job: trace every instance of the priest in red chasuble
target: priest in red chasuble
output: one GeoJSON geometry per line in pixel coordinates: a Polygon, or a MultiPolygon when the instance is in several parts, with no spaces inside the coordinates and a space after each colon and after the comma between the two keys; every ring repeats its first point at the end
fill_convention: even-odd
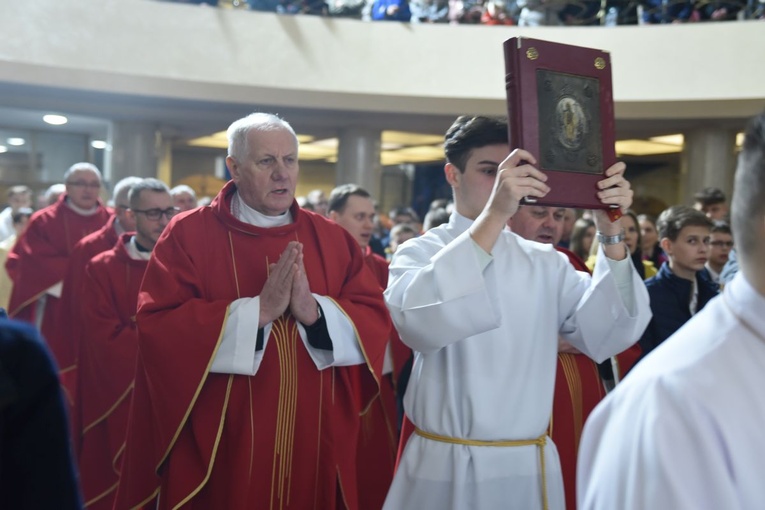
{"type": "Polygon", "coordinates": [[[153,248],[169,221],[177,212],[168,188],[163,182],[152,178],[139,180],[128,187],[129,197],[121,197],[122,202],[129,207],[126,211],[127,219],[135,233],[122,233],[114,247],[93,257],[86,266],[81,284],[81,317],[84,324],[81,337],[78,370],[80,384],[78,395],[81,425],[77,431],[79,448],[78,452],[80,479],[86,509],[94,510],[112,510],[119,477],[120,457],[123,451],[135,370],[138,342],[135,320],[139,288],[153,248]]]}
{"type": "Polygon", "coordinates": [[[68,268],[73,248],[80,239],[102,227],[109,220],[110,214],[100,201],[101,173],[94,165],[87,163],[76,163],[66,171],[64,177],[66,192],[52,205],[35,213],[30,220],[28,227],[9,254],[5,267],[14,283],[8,310],[11,317],[33,323],[41,330],[62,372],[62,378],[66,377],[66,369],[74,364],[74,354],[67,338],[58,335],[64,302],[61,298],[62,284],[68,268]]]}
{"type": "MultiPolygon", "coordinates": [[[[597,364],[563,340],[559,340],[559,348],[552,410],[549,428],[549,434],[556,446],[559,454],[564,485],[566,508],[576,509],[576,464],[578,448],[583,426],[591,411],[606,396],[605,388],[599,374],[597,364]]],[[[566,208],[531,206],[522,206],[509,221],[510,230],[526,239],[555,246],[560,241],[566,214],[566,208]]],[[[584,262],[572,252],[564,248],[555,248],[566,256],[577,271],[589,272],[584,262]]]]}
{"type": "Polygon", "coordinates": [[[139,350],[135,386],[115,508],[206,509],[358,509],[356,454],[361,415],[377,396],[390,323],[379,288],[352,236],[328,220],[298,207],[294,195],[298,173],[298,140],[290,125],[274,115],[259,113],[234,122],[228,129],[229,151],[226,162],[233,178],[209,205],[176,215],[155,246],[139,295],[137,321],[139,350]]]}
{"type": "MultiPolygon", "coordinates": [[[[398,338],[395,330],[391,327],[391,337],[383,368],[383,379],[380,389],[380,396],[361,418],[361,431],[359,439],[358,461],[359,497],[360,508],[367,510],[377,510],[381,509],[393,478],[398,442],[397,411],[395,388],[395,360],[392,353],[393,343],[396,342],[404,349],[411,352],[398,338]]],[[[381,293],[387,287],[388,277],[388,261],[371,251],[369,244],[374,226],[375,208],[370,193],[355,184],[346,184],[337,187],[331,192],[328,201],[329,218],[345,229],[357,242],[364,256],[364,260],[377,279],[381,293]]]]}
{"type": "Polygon", "coordinates": [[[66,364],[61,366],[61,382],[75,407],[70,409],[70,418],[72,422],[73,440],[75,450],[79,450],[79,439],[77,434],[81,427],[79,410],[76,408],[78,400],[77,389],[78,384],[77,363],[80,335],[85,324],[81,312],[84,305],[82,282],[84,278],[86,265],[96,255],[113,248],[122,233],[135,231],[135,223],[128,213],[128,194],[132,185],[142,181],[141,178],[131,176],[122,179],[115,184],[112,195],[114,213],[101,228],[87,235],[77,242],[71,251],[68,266],[63,282],[61,298],[63,305],[57,309],[55,321],[59,328],[49,334],[48,341],[62,346],[61,359],[66,364]]]}

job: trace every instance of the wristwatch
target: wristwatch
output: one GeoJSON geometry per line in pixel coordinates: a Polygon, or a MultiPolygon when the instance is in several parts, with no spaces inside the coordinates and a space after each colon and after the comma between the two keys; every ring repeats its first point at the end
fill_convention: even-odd
{"type": "Polygon", "coordinates": [[[605,235],[598,231],[596,234],[597,239],[601,244],[606,245],[613,245],[621,243],[624,240],[625,232],[622,228],[621,232],[615,235],[605,235]]]}

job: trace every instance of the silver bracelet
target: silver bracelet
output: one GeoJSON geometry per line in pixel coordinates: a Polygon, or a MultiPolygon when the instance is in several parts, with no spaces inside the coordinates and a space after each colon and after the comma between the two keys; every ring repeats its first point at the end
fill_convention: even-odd
{"type": "Polygon", "coordinates": [[[621,243],[624,240],[625,234],[624,228],[621,232],[615,235],[605,235],[598,231],[596,234],[597,239],[601,244],[606,245],[613,245],[621,243]]]}

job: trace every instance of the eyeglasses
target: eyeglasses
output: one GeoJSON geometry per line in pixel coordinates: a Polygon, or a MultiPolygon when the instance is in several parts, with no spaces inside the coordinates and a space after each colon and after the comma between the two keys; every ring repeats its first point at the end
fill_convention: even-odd
{"type": "Polygon", "coordinates": [[[82,188],[101,189],[101,183],[99,182],[73,181],[75,182],[70,182],[65,184],[68,186],[82,188]]]}
{"type": "Polygon", "coordinates": [[[147,218],[147,219],[155,221],[160,219],[163,214],[167,219],[170,219],[177,214],[180,210],[176,207],[172,207],[167,209],[161,209],[157,208],[145,210],[139,210],[133,209],[133,212],[138,213],[144,214],[147,218]]]}
{"type": "Polygon", "coordinates": [[[733,241],[713,241],[709,243],[712,244],[710,245],[717,247],[726,247],[731,248],[735,245],[733,241]]]}

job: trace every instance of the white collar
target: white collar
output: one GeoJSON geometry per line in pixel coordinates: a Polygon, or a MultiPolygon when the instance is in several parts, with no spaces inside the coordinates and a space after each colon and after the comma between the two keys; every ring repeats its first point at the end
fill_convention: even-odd
{"type": "Polygon", "coordinates": [[[149,260],[151,255],[151,251],[147,252],[139,250],[136,244],[135,236],[132,236],[130,240],[126,245],[126,249],[128,254],[131,259],[136,260],[149,260]]]}
{"type": "Polygon", "coordinates": [[[292,223],[292,216],[289,210],[284,214],[277,216],[267,216],[252,208],[246,204],[237,191],[232,200],[232,213],[238,220],[258,227],[267,228],[281,227],[292,223]]]}
{"type": "Polygon", "coordinates": [[[65,200],[65,205],[78,214],[82,216],[91,216],[97,212],[99,208],[98,204],[93,207],[94,208],[88,209],[83,209],[77,206],[70,201],[68,197],[65,200]]]}
{"type": "Polygon", "coordinates": [[[729,305],[737,315],[758,332],[761,337],[765,338],[765,296],[761,295],[750,283],[740,270],[729,284],[725,286],[724,291],[725,297],[729,305]]]}

